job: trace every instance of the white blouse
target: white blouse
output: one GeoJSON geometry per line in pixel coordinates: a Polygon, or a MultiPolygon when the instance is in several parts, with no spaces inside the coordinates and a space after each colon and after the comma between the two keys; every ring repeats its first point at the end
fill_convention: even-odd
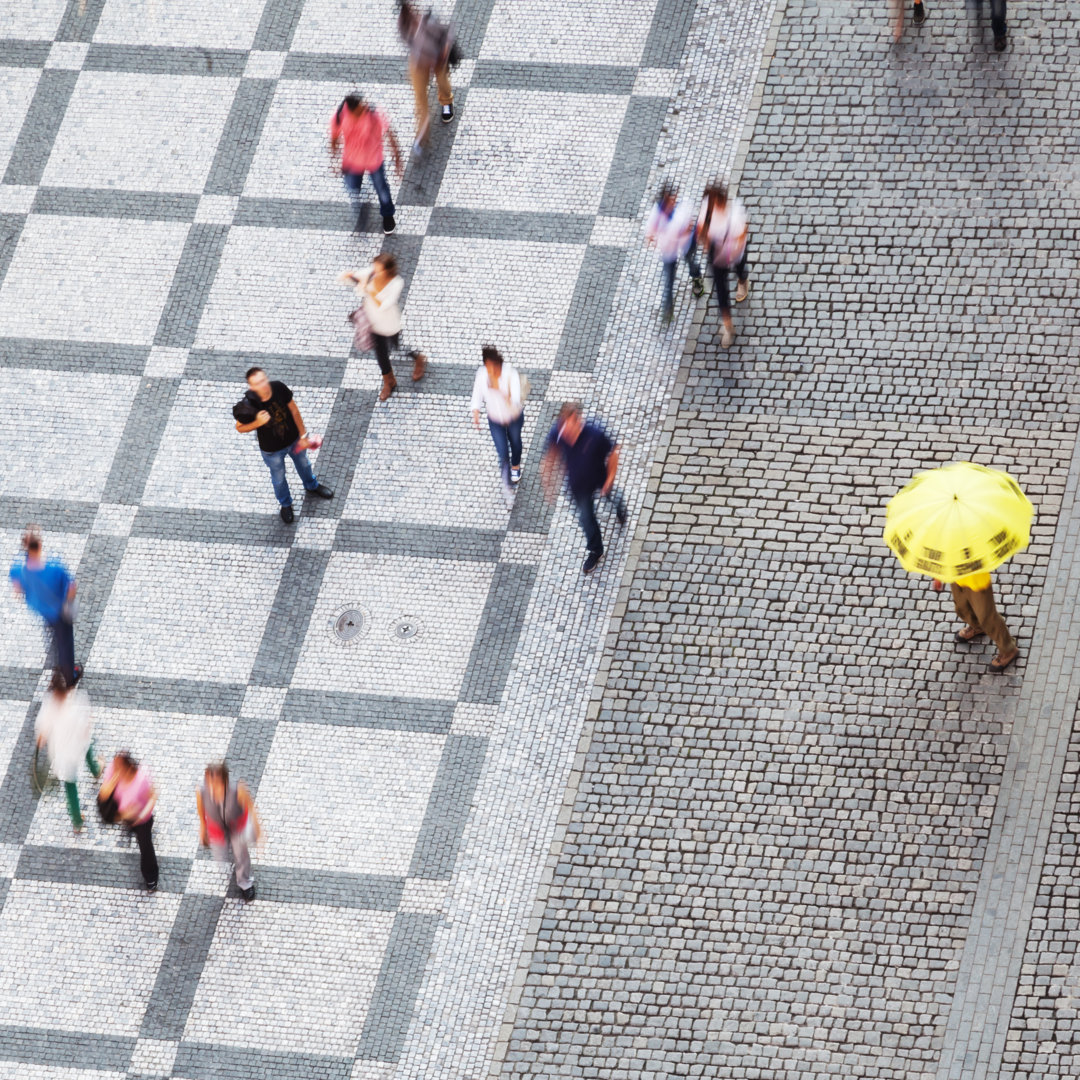
{"type": "Polygon", "coordinates": [[[478,411],[484,406],[488,417],[494,423],[505,426],[520,416],[523,410],[520,375],[512,365],[504,362],[496,388],[490,385],[486,367],[482,363],[475,374],[471,405],[471,410],[478,411]]]}
{"type": "Polygon", "coordinates": [[[399,303],[404,283],[400,275],[395,275],[373,298],[365,288],[376,268],[372,265],[363,270],[354,272],[358,280],[354,290],[361,297],[364,309],[374,333],[384,336],[392,336],[400,332],[402,320],[399,303]]]}

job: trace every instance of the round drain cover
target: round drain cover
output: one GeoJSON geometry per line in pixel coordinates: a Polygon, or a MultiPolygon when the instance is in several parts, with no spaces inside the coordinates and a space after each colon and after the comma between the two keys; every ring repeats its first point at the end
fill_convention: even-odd
{"type": "Polygon", "coordinates": [[[369,616],[365,609],[358,605],[352,604],[338,609],[329,618],[327,628],[332,638],[336,643],[344,645],[352,644],[366,633],[370,620],[369,616]]]}
{"type": "Polygon", "coordinates": [[[406,642],[415,640],[420,634],[423,627],[417,618],[406,616],[396,620],[391,624],[390,631],[392,637],[399,641],[406,642]]]}

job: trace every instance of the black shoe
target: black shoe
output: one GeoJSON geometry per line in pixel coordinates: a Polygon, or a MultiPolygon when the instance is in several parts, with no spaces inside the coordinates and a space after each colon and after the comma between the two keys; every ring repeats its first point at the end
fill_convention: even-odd
{"type": "Polygon", "coordinates": [[[583,574],[590,574],[603,557],[603,551],[595,552],[590,551],[587,556],[582,565],[582,570],[583,574]]]}
{"type": "Polygon", "coordinates": [[[995,37],[994,47],[996,51],[1003,51],[1007,46],[1007,38],[1006,34],[1004,34],[995,37]]]}
{"type": "Polygon", "coordinates": [[[394,216],[383,217],[383,230],[386,235],[392,234],[395,231],[396,225],[394,216]]]}
{"type": "Polygon", "coordinates": [[[326,486],[320,483],[316,488],[311,490],[311,493],[323,499],[330,499],[334,497],[334,492],[326,486]]]}
{"type": "Polygon", "coordinates": [[[249,887],[241,890],[241,895],[244,901],[249,902],[255,898],[255,888],[253,885],[249,887]]]}
{"type": "Polygon", "coordinates": [[[83,675],[83,666],[79,663],[76,662],[73,666],[73,685],[79,682],[83,675]]]}
{"type": "Polygon", "coordinates": [[[446,124],[451,122],[454,118],[454,113],[453,104],[442,105],[442,123],[446,124]]]}
{"type": "Polygon", "coordinates": [[[617,522],[621,525],[625,525],[627,520],[627,513],[625,505],[622,499],[618,499],[615,506],[617,522]]]}
{"type": "Polygon", "coordinates": [[[924,24],[926,20],[926,12],[924,3],[915,3],[913,6],[913,25],[920,26],[924,24]]]}
{"type": "Polygon", "coordinates": [[[287,524],[292,524],[294,520],[294,512],[292,506],[290,505],[280,507],[280,516],[283,522],[287,524]]]}
{"type": "Polygon", "coordinates": [[[146,888],[148,892],[157,892],[159,883],[156,879],[155,881],[146,883],[146,888]]]}

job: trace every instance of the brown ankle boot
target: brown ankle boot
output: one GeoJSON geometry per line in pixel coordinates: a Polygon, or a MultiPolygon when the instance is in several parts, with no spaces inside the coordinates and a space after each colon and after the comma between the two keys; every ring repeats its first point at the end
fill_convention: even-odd
{"type": "Polygon", "coordinates": [[[422,379],[425,373],[427,360],[426,355],[420,352],[413,352],[414,366],[412,374],[412,380],[415,381],[422,379]]]}
{"type": "Polygon", "coordinates": [[[396,388],[396,380],[392,372],[383,376],[383,381],[381,390],[379,396],[379,401],[386,401],[396,388]]]}

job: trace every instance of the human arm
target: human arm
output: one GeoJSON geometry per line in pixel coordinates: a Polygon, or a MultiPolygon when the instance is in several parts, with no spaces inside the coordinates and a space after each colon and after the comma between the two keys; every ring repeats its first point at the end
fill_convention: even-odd
{"type": "Polygon", "coordinates": [[[940,580],[935,578],[932,582],[932,587],[934,591],[941,591],[944,587],[944,583],[940,580]]]}
{"type": "Polygon", "coordinates": [[[388,142],[390,146],[394,161],[395,170],[399,178],[403,173],[403,160],[400,146],[391,128],[387,126],[385,133],[388,142]]]}
{"type": "Polygon", "coordinates": [[[618,465],[620,449],[620,445],[615,445],[609,454],[606,461],[606,478],[601,492],[606,495],[609,494],[613,486],[618,465]]]}
{"type": "Polygon", "coordinates": [[[257,414],[255,419],[252,423],[243,424],[238,421],[235,426],[237,431],[241,433],[248,433],[270,422],[270,416],[268,412],[264,410],[260,410],[257,414]]]}
{"type": "Polygon", "coordinates": [[[472,413],[474,426],[479,430],[480,426],[480,411],[485,408],[485,385],[488,381],[485,367],[481,366],[475,374],[470,406],[472,413]]]}
{"type": "Polygon", "coordinates": [[[199,819],[199,835],[200,845],[204,847],[208,846],[208,835],[201,791],[197,788],[196,793],[197,810],[199,819]]]}
{"type": "Polygon", "coordinates": [[[553,444],[549,444],[541,458],[540,469],[541,482],[545,498],[549,502],[553,502],[557,496],[558,488],[562,472],[562,465],[558,448],[553,444]]]}
{"type": "Polygon", "coordinates": [[[237,799],[241,806],[247,811],[252,830],[253,839],[257,842],[261,839],[262,830],[253,800],[249,790],[245,784],[237,783],[237,799]]]}
{"type": "Polygon", "coordinates": [[[103,801],[113,794],[119,779],[114,764],[110,762],[103,775],[100,784],[98,796],[99,801],[103,801]]]}

